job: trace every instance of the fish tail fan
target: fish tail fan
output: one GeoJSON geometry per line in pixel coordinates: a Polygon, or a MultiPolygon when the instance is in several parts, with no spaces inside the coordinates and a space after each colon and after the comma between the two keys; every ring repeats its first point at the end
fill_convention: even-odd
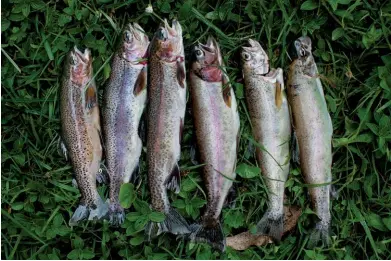
{"type": "Polygon", "coordinates": [[[191,225],[190,229],[191,229],[190,239],[192,242],[207,243],[211,245],[214,248],[222,252],[224,252],[226,247],[226,241],[225,236],[222,229],[221,223],[218,221],[211,226],[196,224],[191,225]]]}
{"type": "Polygon", "coordinates": [[[94,205],[89,207],[89,216],[88,220],[99,220],[107,218],[109,210],[109,208],[108,203],[104,202],[100,196],[98,196],[98,198],[96,201],[94,205]]]}
{"type": "Polygon", "coordinates": [[[88,218],[89,214],[89,208],[86,206],[82,204],[80,204],[75,211],[72,216],[69,222],[70,227],[71,226],[75,226],[79,225],[80,222],[88,218]]]}
{"type": "Polygon", "coordinates": [[[105,218],[108,212],[108,205],[99,197],[95,204],[91,205],[87,205],[83,203],[80,203],[79,205],[72,216],[69,222],[70,227],[71,226],[75,226],[79,225],[81,221],[88,219],[89,220],[100,220],[105,218]]]}
{"type": "Polygon", "coordinates": [[[156,222],[150,221],[147,225],[145,231],[145,235],[147,240],[149,241],[162,233],[167,232],[176,235],[180,235],[189,234],[190,232],[189,226],[187,222],[174,208],[170,208],[169,211],[165,215],[165,220],[161,222],[156,222]]]}
{"type": "Polygon", "coordinates": [[[111,225],[115,226],[119,226],[124,222],[125,218],[125,212],[124,210],[119,203],[119,202],[115,203],[111,203],[109,207],[109,221],[111,225]]]}
{"type": "Polygon", "coordinates": [[[307,243],[308,248],[312,249],[321,244],[325,246],[329,246],[331,242],[330,237],[330,231],[329,224],[325,224],[324,222],[319,221],[315,226],[311,232],[311,233],[309,237],[308,244],[307,243]]]}
{"type": "Polygon", "coordinates": [[[284,216],[283,212],[276,212],[269,210],[268,209],[259,222],[258,221],[257,228],[257,234],[266,235],[272,237],[274,241],[279,242],[280,242],[283,232],[283,228],[284,216]]]}

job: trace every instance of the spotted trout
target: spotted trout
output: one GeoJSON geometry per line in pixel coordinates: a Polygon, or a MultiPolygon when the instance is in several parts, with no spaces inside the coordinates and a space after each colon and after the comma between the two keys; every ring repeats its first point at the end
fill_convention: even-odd
{"type": "Polygon", "coordinates": [[[92,65],[92,58],[90,50],[86,48],[83,53],[75,46],[73,50],[69,53],[66,61],[64,73],[62,81],[60,105],[62,132],[62,139],[65,146],[66,152],[70,159],[75,173],[76,179],[81,195],[81,199],[78,207],[69,221],[70,226],[78,225],[80,221],[86,219],[90,220],[101,219],[105,217],[108,211],[108,206],[101,198],[97,191],[96,182],[96,176],[98,172],[102,155],[102,151],[100,131],[100,119],[97,96],[97,91],[95,82],[92,78],[93,74],[92,65]]]}
{"type": "Polygon", "coordinates": [[[184,124],[184,120],[186,105],[186,85],[185,62],[182,34],[182,29],[178,21],[174,20],[171,27],[165,19],[163,26],[162,24],[155,34],[151,42],[149,53],[150,72],[149,70],[150,87],[148,91],[149,102],[148,109],[147,154],[149,185],[152,202],[152,209],[165,214],[165,220],[159,223],[151,222],[147,225],[145,232],[148,240],[164,232],[168,232],[174,234],[184,234],[189,233],[188,224],[180,214],[174,209],[170,205],[167,193],[167,188],[179,194],[180,189],[180,173],[178,162],[180,158],[182,133],[184,124]]]}
{"type": "Polygon", "coordinates": [[[284,192],[284,187],[289,171],[290,149],[289,144],[291,133],[291,127],[289,107],[284,89],[283,72],[281,68],[269,70],[269,60],[266,53],[258,42],[250,39],[248,42],[249,46],[243,47],[241,55],[242,59],[243,74],[245,85],[245,96],[253,130],[253,135],[257,143],[262,146],[256,148],[256,155],[263,177],[268,189],[268,209],[257,225],[257,233],[271,236],[275,241],[280,241],[283,232],[284,210],[283,206],[284,192]]]}
{"type": "Polygon", "coordinates": [[[134,172],[138,172],[138,165],[142,147],[142,142],[138,134],[138,130],[141,117],[146,104],[147,92],[146,88],[147,82],[147,69],[146,54],[149,43],[148,37],[137,23],[127,25],[123,33],[118,50],[114,55],[110,79],[106,87],[104,95],[103,118],[103,127],[105,139],[106,163],[108,172],[110,179],[110,207],[109,211],[111,224],[116,225],[122,224],[124,220],[124,209],[120,206],[119,199],[119,192],[122,184],[130,182],[134,172]]]}
{"type": "Polygon", "coordinates": [[[294,42],[298,58],[293,61],[289,68],[288,81],[288,95],[293,117],[293,124],[297,138],[300,156],[300,164],[306,183],[310,184],[309,191],[311,199],[316,213],[320,219],[317,223],[309,239],[309,246],[315,246],[318,242],[329,243],[329,230],[331,218],[329,205],[330,197],[330,185],[332,178],[331,171],[332,157],[331,142],[333,130],[332,123],[327,107],[323,90],[318,74],[318,70],[311,52],[311,39],[308,37],[300,37],[294,42]]]}
{"type": "Polygon", "coordinates": [[[193,57],[190,74],[191,93],[193,112],[197,143],[199,150],[201,163],[205,164],[203,168],[203,176],[207,191],[207,206],[199,224],[192,225],[190,239],[195,242],[207,242],[221,251],[225,251],[226,241],[220,222],[220,215],[223,207],[236,175],[235,170],[236,166],[238,142],[238,134],[240,125],[237,105],[234,92],[228,82],[228,78],[222,69],[223,63],[219,46],[214,38],[209,37],[206,44],[199,44],[194,48],[193,57]]]}

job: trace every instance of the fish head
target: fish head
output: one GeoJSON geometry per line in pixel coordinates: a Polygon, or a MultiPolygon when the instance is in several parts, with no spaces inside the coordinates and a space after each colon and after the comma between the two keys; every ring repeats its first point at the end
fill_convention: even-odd
{"type": "Polygon", "coordinates": [[[222,81],[222,73],[221,66],[223,65],[222,58],[219,46],[217,42],[214,38],[210,36],[205,44],[200,43],[195,46],[192,53],[192,61],[191,70],[198,76],[205,81],[214,82],[222,81]]]}
{"type": "Polygon", "coordinates": [[[149,43],[148,37],[145,32],[139,24],[135,23],[129,23],[126,27],[123,33],[122,49],[121,54],[124,59],[134,64],[147,64],[147,51],[149,43]]]}
{"type": "Polygon", "coordinates": [[[84,51],[80,50],[75,45],[74,49],[69,52],[68,57],[68,62],[69,66],[68,68],[71,81],[81,87],[85,85],[87,81],[91,78],[92,74],[92,58],[91,51],[87,48],[84,49],[84,51]]]}
{"type": "Polygon", "coordinates": [[[258,74],[263,75],[269,72],[269,59],[267,54],[260,44],[260,43],[254,40],[250,39],[248,41],[248,46],[246,46],[242,47],[241,57],[243,69],[244,72],[248,72],[252,74],[258,74]]]}
{"type": "Polygon", "coordinates": [[[178,58],[183,58],[183,51],[182,28],[177,20],[172,20],[172,26],[169,25],[165,18],[164,24],[160,26],[154,36],[153,43],[151,47],[150,53],[157,56],[160,60],[168,62],[172,62],[177,61],[178,58]]]}
{"type": "Polygon", "coordinates": [[[312,43],[310,38],[307,36],[303,36],[299,38],[294,42],[295,50],[296,48],[296,53],[299,58],[304,58],[304,59],[309,56],[311,56],[312,47],[312,43]]]}

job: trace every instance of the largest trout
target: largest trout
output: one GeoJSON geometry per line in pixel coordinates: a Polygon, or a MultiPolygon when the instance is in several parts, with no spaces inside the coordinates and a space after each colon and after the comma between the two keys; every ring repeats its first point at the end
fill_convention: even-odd
{"type": "Polygon", "coordinates": [[[330,185],[332,178],[331,170],[332,158],[331,142],[333,129],[331,119],[328,111],[322,86],[318,74],[317,67],[311,52],[311,41],[309,37],[301,37],[294,42],[298,58],[291,63],[288,78],[288,96],[293,116],[293,125],[295,129],[299,146],[300,158],[300,164],[306,183],[313,185],[309,189],[310,196],[316,213],[320,219],[317,223],[314,230],[311,235],[309,241],[310,246],[314,246],[320,241],[328,244],[329,238],[329,230],[331,218],[329,205],[330,197],[330,185]]]}
{"type": "Polygon", "coordinates": [[[220,222],[220,216],[222,208],[225,202],[229,191],[236,176],[235,170],[236,166],[238,141],[238,134],[240,125],[237,105],[234,92],[228,82],[228,78],[222,69],[223,63],[221,53],[218,44],[214,38],[209,37],[206,44],[198,44],[194,49],[194,60],[192,64],[190,75],[191,91],[192,103],[197,142],[200,154],[201,162],[206,165],[203,168],[204,181],[207,189],[207,207],[201,219],[201,224],[192,226],[192,232],[190,239],[197,242],[207,242],[219,250],[224,251],[226,243],[225,238],[220,222]]]}
{"type": "Polygon", "coordinates": [[[147,82],[147,63],[145,58],[149,42],[148,37],[143,30],[137,23],[127,25],[122,35],[122,39],[118,50],[114,55],[110,80],[105,90],[104,98],[103,117],[103,126],[105,137],[107,168],[110,179],[110,221],[114,226],[123,223],[125,217],[124,211],[119,202],[119,194],[120,188],[123,183],[128,183],[137,169],[142,148],[142,142],[139,136],[138,131],[141,116],[143,112],[146,102],[147,92],[146,88],[147,82]]]}
{"type": "Polygon", "coordinates": [[[97,96],[97,91],[95,82],[92,78],[93,74],[92,67],[92,58],[90,50],[86,48],[83,53],[75,46],[69,54],[67,58],[62,82],[60,106],[62,131],[62,138],[68,155],[69,155],[75,174],[77,182],[81,195],[81,199],[78,207],[69,221],[69,225],[76,225],[81,221],[88,218],[88,220],[100,219],[106,216],[108,209],[107,204],[103,201],[98,193],[96,185],[96,176],[99,170],[100,163],[102,156],[102,150],[100,134],[100,120],[97,96]]]}
{"type": "Polygon", "coordinates": [[[182,36],[182,29],[178,21],[174,20],[171,28],[165,19],[163,26],[161,25],[151,41],[149,63],[150,61],[150,87],[148,91],[149,96],[148,115],[147,152],[149,185],[152,201],[152,208],[156,211],[164,213],[166,217],[164,221],[159,223],[151,222],[146,227],[146,234],[149,239],[163,232],[169,232],[173,234],[185,234],[189,232],[188,225],[184,218],[171,207],[169,201],[167,193],[167,188],[179,193],[180,187],[180,173],[178,163],[180,156],[181,148],[180,144],[182,135],[186,105],[186,86],[184,56],[184,50],[182,36]]]}
{"type": "Polygon", "coordinates": [[[269,73],[269,60],[266,53],[258,42],[250,39],[248,47],[243,47],[242,53],[243,73],[247,105],[252,125],[254,138],[263,148],[257,147],[256,154],[266,184],[268,188],[268,209],[257,225],[257,233],[269,235],[275,240],[279,241],[283,233],[283,218],[284,220],[283,204],[285,183],[289,172],[289,144],[291,133],[291,129],[290,114],[287,100],[284,89],[283,74],[282,69],[272,69],[269,73]]]}

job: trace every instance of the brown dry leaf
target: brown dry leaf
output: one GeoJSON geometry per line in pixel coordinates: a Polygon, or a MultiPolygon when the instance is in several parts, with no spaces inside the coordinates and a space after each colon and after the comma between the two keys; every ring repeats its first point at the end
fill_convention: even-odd
{"type": "MultiPolygon", "coordinates": [[[[228,246],[229,246],[236,250],[244,250],[248,248],[253,245],[260,246],[265,245],[269,243],[273,243],[271,237],[265,236],[254,235],[247,231],[231,237],[228,237],[226,241],[228,246]]],[[[295,227],[298,221],[298,219],[301,214],[301,209],[297,206],[284,206],[285,215],[284,218],[284,235],[295,227]]]]}

